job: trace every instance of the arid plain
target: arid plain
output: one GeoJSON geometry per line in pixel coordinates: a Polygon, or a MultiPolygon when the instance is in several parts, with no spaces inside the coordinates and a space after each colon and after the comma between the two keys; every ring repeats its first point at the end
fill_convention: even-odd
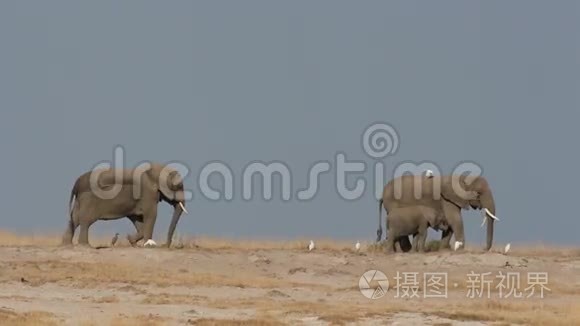
{"type": "MultiPolygon", "coordinates": [[[[374,243],[362,243],[360,252],[355,251],[353,243],[319,239],[311,253],[306,248],[309,239],[290,241],[252,241],[200,238],[183,240],[177,248],[132,248],[122,236],[116,247],[109,247],[109,239],[91,238],[92,245],[100,249],[59,247],[59,236],[29,236],[0,232],[0,324],[7,325],[374,325],[580,325],[580,249],[537,245],[519,246],[514,244],[507,254],[502,253],[503,245],[497,243],[491,252],[484,253],[481,248],[469,247],[462,252],[439,251],[385,255],[374,243]],[[369,299],[361,293],[358,281],[367,270],[378,270],[387,276],[389,286],[379,298],[369,299]],[[545,288],[542,299],[540,292],[542,284],[545,288]]],[[[371,280],[369,287],[375,288],[378,283],[371,280]]]]}

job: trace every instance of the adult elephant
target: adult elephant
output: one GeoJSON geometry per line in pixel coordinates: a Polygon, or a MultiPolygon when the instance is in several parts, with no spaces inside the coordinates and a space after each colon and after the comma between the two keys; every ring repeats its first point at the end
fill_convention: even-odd
{"type": "MultiPolygon", "coordinates": [[[[460,249],[465,244],[464,229],[461,210],[470,208],[484,210],[484,223],[487,222],[487,231],[486,252],[490,249],[493,241],[494,221],[497,220],[495,203],[492,191],[486,179],[481,176],[476,177],[463,175],[432,176],[428,177],[417,175],[404,175],[393,179],[384,187],[382,197],[379,203],[379,212],[383,206],[388,213],[395,208],[422,205],[442,210],[450,227],[442,233],[441,248],[450,248],[450,240],[455,232],[455,241],[460,242],[460,249]]],[[[381,217],[379,214],[379,226],[377,230],[377,241],[380,241],[382,234],[381,217]]],[[[408,236],[400,239],[401,246],[410,247],[408,236]]]]}
{"type": "Polygon", "coordinates": [[[79,244],[89,246],[88,231],[91,225],[98,220],[114,220],[126,217],[130,219],[136,228],[136,234],[127,236],[132,246],[143,238],[147,241],[151,239],[157,215],[157,204],[162,200],[173,206],[174,210],[167,236],[167,247],[171,245],[173,234],[182,212],[188,213],[184,205],[185,201],[184,184],[179,172],[166,165],[151,163],[139,167],[135,169],[98,169],[86,172],[77,178],[71,191],[69,203],[69,221],[62,240],[63,245],[72,245],[72,240],[76,229],[80,226],[79,244]]]}

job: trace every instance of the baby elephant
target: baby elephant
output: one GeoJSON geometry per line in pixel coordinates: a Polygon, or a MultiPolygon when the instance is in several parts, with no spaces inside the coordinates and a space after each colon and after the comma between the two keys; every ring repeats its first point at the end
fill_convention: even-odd
{"type": "Polygon", "coordinates": [[[403,207],[394,209],[390,211],[387,217],[387,228],[388,232],[387,243],[387,252],[391,252],[395,251],[395,241],[401,237],[413,235],[413,245],[416,251],[425,252],[425,243],[427,236],[429,227],[438,230],[448,230],[448,225],[442,212],[426,206],[419,206],[403,207]]]}

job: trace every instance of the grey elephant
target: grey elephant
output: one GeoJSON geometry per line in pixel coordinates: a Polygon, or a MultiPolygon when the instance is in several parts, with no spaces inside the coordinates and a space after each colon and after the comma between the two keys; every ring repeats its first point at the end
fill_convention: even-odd
{"type": "Polygon", "coordinates": [[[399,207],[389,211],[386,226],[388,233],[386,245],[387,252],[391,252],[396,251],[395,246],[396,241],[404,237],[413,236],[413,248],[419,252],[425,252],[425,244],[429,227],[435,230],[448,230],[448,225],[442,211],[427,206],[417,205],[418,206],[399,207]]]}
{"type": "Polygon", "coordinates": [[[88,171],[77,178],[71,191],[69,202],[69,220],[62,241],[62,245],[72,245],[72,240],[76,229],[80,226],[79,245],[89,246],[88,232],[91,225],[99,220],[114,220],[126,217],[130,219],[136,229],[136,234],[127,236],[132,246],[141,239],[151,240],[157,215],[157,204],[163,200],[173,206],[174,210],[167,236],[167,247],[171,245],[173,234],[182,213],[187,211],[184,206],[185,196],[183,181],[178,171],[158,163],[153,163],[133,169],[105,169],[88,171]]]}
{"type": "MultiPolygon", "coordinates": [[[[438,210],[442,210],[449,227],[442,232],[441,248],[450,249],[450,238],[455,234],[455,239],[459,244],[459,248],[463,248],[465,243],[464,229],[461,210],[473,208],[482,210],[484,214],[484,223],[487,223],[487,237],[485,250],[487,251],[491,248],[493,240],[494,221],[499,219],[495,216],[496,210],[494,198],[490,187],[485,177],[480,176],[458,175],[432,176],[427,178],[422,176],[404,175],[393,179],[386,184],[383,190],[382,198],[379,202],[379,212],[383,206],[388,214],[393,210],[400,207],[423,205],[438,210]]],[[[408,237],[404,236],[399,239],[402,247],[411,247],[408,237]]],[[[382,234],[381,217],[379,214],[379,226],[377,230],[377,241],[380,241],[382,234]]]]}

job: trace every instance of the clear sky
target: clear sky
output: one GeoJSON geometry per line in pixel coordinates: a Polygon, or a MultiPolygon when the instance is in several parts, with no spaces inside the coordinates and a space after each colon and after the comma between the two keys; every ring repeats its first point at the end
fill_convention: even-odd
{"type": "MultiPolygon", "coordinates": [[[[331,174],[321,175],[319,194],[309,202],[282,201],[277,188],[272,201],[241,199],[241,171],[250,161],[283,161],[292,169],[293,192],[306,186],[308,168],[318,160],[333,160],[337,152],[345,153],[349,160],[365,160],[370,168],[375,161],[362,150],[361,137],[365,127],[379,120],[396,127],[401,141],[397,154],[385,159],[388,177],[397,163],[405,161],[433,161],[446,173],[466,159],[482,166],[494,192],[497,208],[496,241],[580,244],[580,221],[574,206],[579,202],[580,74],[580,5],[575,1],[144,1],[0,1],[0,147],[2,151],[0,228],[21,232],[64,232],[69,193],[75,178],[102,160],[111,160],[115,144],[125,147],[127,167],[145,160],[184,162],[192,169],[185,185],[194,191],[194,200],[187,205],[190,213],[182,218],[177,230],[189,235],[250,237],[320,237],[374,241],[377,224],[377,203],[371,188],[359,200],[347,201],[338,197],[331,174]],[[234,201],[210,201],[199,195],[196,176],[205,163],[216,160],[229,164],[235,175],[234,201]]],[[[478,212],[464,212],[467,243],[482,246],[485,235],[478,212]]],[[[96,223],[93,232],[132,231],[128,220],[96,223]]],[[[155,235],[164,240],[172,210],[161,203],[155,235]]]]}

